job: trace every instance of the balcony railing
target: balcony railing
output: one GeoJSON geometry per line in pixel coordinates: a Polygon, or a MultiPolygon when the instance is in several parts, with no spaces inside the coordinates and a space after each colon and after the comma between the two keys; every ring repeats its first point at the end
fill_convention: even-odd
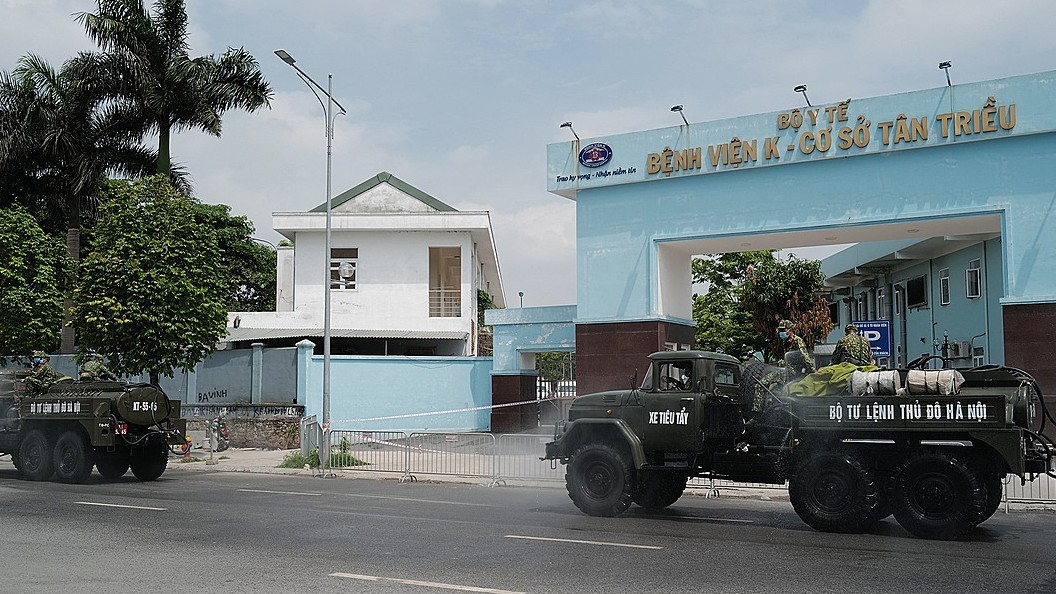
{"type": "Polygon", "coordinates": [[[461,317],[461,296],[460,289],[430,289],[429,294],[429,317],[461,317]]]}

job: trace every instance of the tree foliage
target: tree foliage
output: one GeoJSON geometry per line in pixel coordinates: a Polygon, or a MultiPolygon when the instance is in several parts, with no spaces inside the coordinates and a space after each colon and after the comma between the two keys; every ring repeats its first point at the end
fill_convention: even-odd
{"type": "Polygon", "coordinates": [[[58,346],[62,316],[63,284],[70,262],[65,253],[65,248],[61,242],[47,235],[26,210],[17,206],[0,210],[0,363],[6,355],[28,355],[34,350],[54,351],[58,346]]]}
{"type": "Polygon", "coordinates": [[[755,251],[751,252],[730,253],[695,258],[692,263],[693,283],[708,285],[705,294],[694,295],[693,306],[693,317],[696,322],[695,339],[698,348],[725,353],[744,359],[765,348],[765,340],[754,331],[750,312],[741,306],[740,291],[749,271],[765,262],[772,262],[774,258],[772,251],[755,251]]]}
{"type": "Polygon", "coordinates": [[[105,83],[96,79],[84,53],[66,61],[58,71],[40,57],[31,54],[21,58],[13,71],[0,73],[0,204],[20,204],[27,208],[50,234],[59,235],[81,227],[82,212],[92,217],[98,204],[99,193],[108,175],[136,176],[151,173],[155,167],[156,155],[141,145],[140,124],[126,111],[103,101],[105,83]]]}
{"type": "Polygon", "coordinates": [[[228,311],[275,311],[277,253],[275,249],[252,238],[255,228],[246,216],[231,216],[229,206],[221,204],[215,205],[201,204],[198,210],[197,218],[198,222],[213,229],[216,233],[220,252],[221,262],[228,285],[226,306],[228,311]]]}
{"type": "Polygon", "coordinates": [[[777,325],[783,318],[792,322],[794,332],[804,340],[809,348],[825,337],[832,329],[827,301],[820,295],[824,289],[824,276],[820,261],[800,259],[791,254],[787,261],[774,260],[753,268],[747,275],[741,294],[742,304],[750,311],[754,330],[767,339],[766,354],[783,355],[782,345],[777,337],[777,325]]]}
{"type": "Polygon", "coordinates": [[[171,377],[177,369],[189,368],[206,357],[226,334],[227,283],[216,231],[203,221],[203,205],[178,193],[163,175],[132,182],[112,181],[95,230],[92,250],[82,262],[74,298],[74,320],[81,334],[81,349],[92,348],[106,357],[113,371],[123,376],[147,372],[155,383],[161,373],[171,377]]]}
{"type": "Polygon", "coordinates": [[[254,57],[242,48],[231,48],[220,56],[211,55],[191,58],[188,53],[188,22],[184,0],[155,0],[152,13],[147,11],[142,0],[97,0],[98,13],[81,13],[77,16],[89,37],[99,45],[103,52],[93,55],[95,65],[110,83],[110,98],[135,114],[143,124],[145,132],[158,135],[157,173],[170,174],[170,138],[173,131],[198,129],[218,137],[221,133],[221,117],[228,110],[238,108],[251,112],[269,105],[271,90],[254,57]]]}
{"type": "Polygon", "coordinates": [[[722,352],[744,359],[759,351],[767,361],[783,356],[776,334],[777,323],[784,318],[794,322],[794,331],[811,346],[831,330],[827,303],[819,294],[823,288],[824,277],[819,261],[805,260],[790,256],[788,260],[778,260],[772,251],[757,251],[706,256],[693,260],[693,282],[708,284],[705,294],[694,296],[693,313],[697,325],[695,339],[700,348],[722,352]]]}

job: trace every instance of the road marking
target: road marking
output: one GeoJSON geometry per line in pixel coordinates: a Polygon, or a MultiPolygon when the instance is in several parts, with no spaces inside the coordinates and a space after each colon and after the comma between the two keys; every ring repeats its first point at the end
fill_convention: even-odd
{"type": "Polygon", "coordinates": [[[243,492],[274,494],[296,495],[309,496],[321,496],[323,493],[303,492],[296,492],[280,491],[268,490],[246,489],[238,489],[238,491],[243,492]]]}
{"type": "Polygon", "coordinates": [[[155,511],[167,511],[167,508],[143,506],[123,505],[80,501],[74,502],[82,505],[132,509],[146,510],[155,511]]]}
{"type": "Polygon", "coordinates": [[[340,572],[335,572],[330,574],[331,577],[335,577],[368,581],[387,581],[407,585],[429,587],[442,589],[484,593],[493,594],[526,594],[525,592],[451,584],[435,582],[376,576],[363,575],[340,572]]]}
{"type": "Polygon", "coordinates": [[[411,498],[384,496],[357,494],[343,494],[349,497],[353,497],[379,499],[427,503],[443,504],[461,506],[484,507],[498,507],[490,504],[444,501],[411,498]]]}
{"type": "Polygon", "coordinates": [[[580,544],[586,544],[600,546],[606,546],[632,548],[655,550],[661,550],[665,547],[648,545],[640,545],[599,541],[594,541],[570,539],[538,537],[518,535],[505,535],[505,538],[545,541],[571,543],[580,544]]]}

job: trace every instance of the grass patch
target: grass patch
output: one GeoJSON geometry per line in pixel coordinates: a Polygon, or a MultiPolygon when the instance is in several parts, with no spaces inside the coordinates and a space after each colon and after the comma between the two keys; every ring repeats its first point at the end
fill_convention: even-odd
{"type": "Polygon", "coordinates": [[[183,463],[201,462],[204,460],[201,458],[195,457],[186,458],[186,459],[181,457],[177,459],[177,462],[182,464],[183,463]]]}
{"type": "MultiPolygon", "coordinates": [[[[306,465],[312,468],[317,468],[321,465],[318,449],[313,449],[309,456],[305,457],[300,451],[296,451],[286,454],[278,467],[281,468],[302,468],[306,465]]],[[[367,466],[369,463],[356,458],[349,453],[339,451],[331,454],[330,463],[331,467],[367,466]]]]}

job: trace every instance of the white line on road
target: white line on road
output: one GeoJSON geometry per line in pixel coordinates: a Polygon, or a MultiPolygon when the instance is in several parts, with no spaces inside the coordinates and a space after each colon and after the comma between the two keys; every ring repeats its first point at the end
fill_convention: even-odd
{"type": "Polygon", "coordinates": [[[410,585],[452,590],[493,594],[527,594],[524,592],[451,584],[435,582],[364,575],[339,572],[330,573],[330,576],[335,577],[368,581],[388,581],[406,585],[410,585]]]}
{"type": "Polygon", "coordinates": [[[498,507],[490,504],[471,503],[421,499],[401,497],[355,494],[350,494],[346,493],[344,496],[353,497],[379,499],[427,503],[443,504],[461,506],[484,507],[498,507]]]}
{"type": "Polygon", "coordinates": [[[154,511],[167,511],[167,508],[140,506],[126,505],[112,504],[93,502],[78,501],[74,503],[83,505],[131,509],[147,510],[154,511]]]}
{"type": "Polygon", "coordinates": [[[323,493],[303,492],[298,492],[278,491],[268,490],[246,489],[238,489],[239,492],[245,492],[271,494],[299,495],[304,496],[321,496],[323,493]]]}
{"type": "Polygon", "coordinates": [[[633,548],[656,550],[663,550],[662,546],[640,545],[599,541],[594,541],[570,539],[538,537],[518,535],[505,535],[505,538],[545,541],[571,543],[580,544],[586,544],[600,546],[607,546],[633,548]]]}

